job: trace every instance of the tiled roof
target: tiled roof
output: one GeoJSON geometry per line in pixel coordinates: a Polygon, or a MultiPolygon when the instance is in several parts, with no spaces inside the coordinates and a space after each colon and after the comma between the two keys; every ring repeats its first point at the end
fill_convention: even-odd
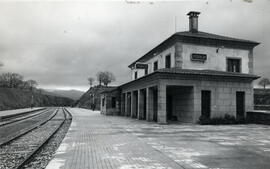
{"type": "Polygon", "coordinates": [[[256,79],[260,77],[252,74],[239,73],[231,72],[222,71],[212,70],[200,70],[190,69],[172,68],[163,68],[165,69],[160,69],[156,70],[156,72],[165,73],[179,74],[190,75],[199,75],[216,76],[233,77],[240,77],[256,79]]]}
{"type": "Polygon", "coordinates": [[[108,87],[103,89],[105,90],[100,93],[109,93],[117,89],[119,87],[112,86],[108,86],[110,87],[106,86],[108,87]]]}
{"type": "Polygon", "coordinates": [[[253,41],[240,39],[224,36],[214,34],[210,33],[202,32],[201,31],[197,32],[183,31],[185,32],[178,32],[172,35],[167,39],[161,43],[141,57],[132,63],[127,67],[129,67],[133,66],[136,62],[145,61],[155,56],[153,54],[158,51],[161,47],[169,43],[169,41],[175,38],[185,41],[185,40],[182,39],[189,38],[198,39],[198,42],[204,42],[199,39],[201,39],[210,40],[215,42],[216,40],[216,44],[221,43],[218,45],[222,46],[226,44],[230,44],[233,46],[238,46],[234,43],[245,45],[252,47],[254,47],[258,45],[260,43],[253,41]]]}
{"type": "Polygon", "coordinates": [[[185,36],[189,37],[204,38],[218,40],[233,41],[237,42],[250,43],[259,44],[258,42],[252,41],[241,39],[233,38],[231,37],[218,35],[210,33],[202,32],[201,31],[197,32],[184,31],[185,32],[178,32],[173,35],[185,36]]]}

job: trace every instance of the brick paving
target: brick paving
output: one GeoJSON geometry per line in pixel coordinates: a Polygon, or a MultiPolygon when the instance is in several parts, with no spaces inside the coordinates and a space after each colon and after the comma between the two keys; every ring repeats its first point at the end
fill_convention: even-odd
{"type": "Polygon", "coordinates": [[[196,169],[200,168],[205,169],[253,169],[270,168],[270,127],[261,125],[208,126],[192,125],[181,125],[177,124],[163,125],[122,117],[100,115],[98,111],[94,112],[89,110],[75,108],[70,110],[73,116],[73,121],[69,130],[65,138],[58,149],[52,160],[47,167],[47,169],[55,169],[59,168],[64,169],[121,169],[196,169]]]}

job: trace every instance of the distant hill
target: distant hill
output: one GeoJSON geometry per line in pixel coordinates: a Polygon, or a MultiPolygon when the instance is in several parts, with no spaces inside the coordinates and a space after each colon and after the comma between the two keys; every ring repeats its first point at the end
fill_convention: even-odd
{"type": "Polygon", "coordinates": [[[74,100],[78,100],[84,93],[83,91],[75,90],[63,90],[47,89],[41,89],[43,94],[54,96],[66,97],[74,100]]]}
{"type": "Polygon", "coordinates": [[[76,103],[75,105],[78,107],[90,109],[92,104],[94,103],[95,105],[95,109],[100,110],[100,93],[104,91],[110,90],[117,87],[107,86],[98,85],[98,86],[91,87],[88,91],[84,93],[81,97],[76,103]]]}
{"type": "MultiPolygon", "coordinates": [[[[30,107],[32,94],[30,91],[27,91],[19,89],[11,88],[0,88],[0,110],[16,109],[21,108],[25,108],[30,107]]],[[[48,95],[38,92],[34,92],[33,94],[34,106],[38,107],[53,106],[72,106],[74,102],[75,101],[69,98],[56,96],[48,95]]]]}

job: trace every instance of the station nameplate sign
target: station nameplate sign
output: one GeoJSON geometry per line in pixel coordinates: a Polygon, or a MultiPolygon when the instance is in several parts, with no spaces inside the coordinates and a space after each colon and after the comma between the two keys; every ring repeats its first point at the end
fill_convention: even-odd
{"type": "Polygon", "coordinates": [[[144,64],[138,63],[136,65],[136,69],[148,69],[148,64],[144,64]]]}
{"type": "Polygon", "coordinates": [[[191,54],[191,60],[194,61],[201,62],[205,62],[207,59],[207,55],[205,54],[200,54],[195,53],[191,54]]]}

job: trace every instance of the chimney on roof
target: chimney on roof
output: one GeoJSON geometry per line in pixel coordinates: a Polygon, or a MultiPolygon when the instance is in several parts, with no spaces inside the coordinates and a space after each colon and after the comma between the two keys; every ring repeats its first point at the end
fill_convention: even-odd
{"type": "Polygon", "coordinates": [[[195,11],[191,11],[187,14],[189,17],[189,31],[193,33],[199,32],[198,31],[198,14],[199,16],[200,12],[195,11]]]}

